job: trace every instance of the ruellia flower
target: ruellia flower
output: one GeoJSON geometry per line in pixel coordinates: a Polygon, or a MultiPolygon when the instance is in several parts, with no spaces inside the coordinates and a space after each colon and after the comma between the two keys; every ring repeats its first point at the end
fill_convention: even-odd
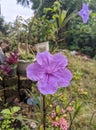
{"type": "Polygon", "coordinates": [[[38,84],[38,88],[41,94],[42,93],[44,95],[48,94],[52,94],[56,93],[57,89],[60,87],[67,87],[69,85],[72,78],[72,73],[65,67],[68,65],[68,61],[66,57],[65,57],[61,54],[59,53],[52,55],[48,52],[46,51],[44,52],[38,53],[36,57],[36,62],[29,65],[28,66],[26,70],[27,76],[30,80],[34,81],[38,81],[37,86],[38,84]]]}
{"type": "Polygon", "coordinates": [[[89,18],[89,9],[87,4],[83,3],[82,8],[78,13],[82,18],[83,22],[83,23],[87,23],[87,22],[89,18]]]}

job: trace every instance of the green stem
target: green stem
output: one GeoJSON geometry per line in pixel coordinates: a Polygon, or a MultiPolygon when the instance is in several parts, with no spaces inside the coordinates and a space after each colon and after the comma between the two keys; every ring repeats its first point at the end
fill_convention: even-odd
{"type": "Polygon", "coordinates": [[[42,121],[43,125],[43,130],[47,129],[45,128],[46,126],[46,115],[45,102],[45,95],[42,95],[43,107],[43,117],[42,121]]]}

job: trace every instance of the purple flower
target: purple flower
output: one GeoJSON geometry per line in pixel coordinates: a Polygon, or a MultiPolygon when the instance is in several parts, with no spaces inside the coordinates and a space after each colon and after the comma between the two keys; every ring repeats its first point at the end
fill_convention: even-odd
{"type": "Polygon", "coordinates": [[[83,3],[82,8],[78,13],[82,18],[83,22],[83,23],[87,23],[87,22],[89,18],[89,9],[87,4],[83,3]]]}
{"type": "Polygon", "coordinates": [[[26,74],[27,72],[27,76],[30,80],[37,81],[38,81],[38,88],[41,93],[45,95],[48,94],[54,94],[60,86],[61,87],[67,87],[69,85],[72,78],[72,74],[71,73],[66,67],[68,63],[67,58],[66,58],[61,54],[59,53],[52,55],[48,52],[46,51],[44,52],[38,53],[36,57],[36,62],[29,65],[28,66],[26,72],[27,70],[26,74]]]}

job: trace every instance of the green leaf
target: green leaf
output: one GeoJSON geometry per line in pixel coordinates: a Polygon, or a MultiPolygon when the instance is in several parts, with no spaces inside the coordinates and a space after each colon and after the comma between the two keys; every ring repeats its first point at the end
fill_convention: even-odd
{"type": "Polygon", "coordinates": [[[44,130],[43,127],[43,125],[41,125],[39,129],[40,130],[44,130]]]}
{"type": "Polygon", "coordinates": [[[3,114],[7,114],[11,115],[12,114],[10,110],[9,109],[5,109],[0,112],[3,114]]]}
{"type": "Polygon", "coordinates": [[[59,113],[60,113],[61,109],[59,105],[57,105],[56,108],[56,112],[59,113]]]}
{"type": "Polygon", "coordinates": [[[64,20],[66,16],[66,12],[63,10],[62,12],[60,9],[59,20],[59,27],[61,28],[63,25],[64,20]]]}
{"type": "Polygon", "coordinates": [[[80,108],[81,110],[82,104],[79,103],[81,102],[78,102],[75,107],[76,110],[74,114],[73,118],[75,118],[79,112],[80,108]]]}
{"type": "Polygon", "coordinates": [[[21,116],[17,116],[16,119],[20,121],[24,120],[22,119],[24,118],[20,115],[21,116]]]}
{"type": "Polygon", "coordinates": [[[15,107],[11,108],[11,111],[13,114],[19,111],[20,109],[21,108],[17,106],[13,106],[15,107]]]}

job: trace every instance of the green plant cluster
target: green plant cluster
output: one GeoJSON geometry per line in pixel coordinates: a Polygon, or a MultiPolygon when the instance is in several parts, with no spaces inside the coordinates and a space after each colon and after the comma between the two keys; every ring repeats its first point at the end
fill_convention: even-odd
{"type": "Polygon", "coordinates": [[[79,17],[74,19],[73,20],[69,22],[68,31],[66,32],[66,36],[67,48],[71,50],[76,50],[80,52],[90,56],[91,58],[95,56],[96,54],[96,25],[95,20],[96,22],[96,13],[91,13],[90,16],[90,18],[87,24],[86,25],[82,23],[81,22],[79,17]]]}
{"type": "Polygon", "coordinates": [[[47,17],[43,16],[42,17],[36,18],[35,19],[32,26],[31,36],[30,43],[31,44],[41,43],[41,42],[53,40],[55,39],[55,29],[56,31],[54,23],[51,19],[50,21],[45,18],[47,17]]]}

